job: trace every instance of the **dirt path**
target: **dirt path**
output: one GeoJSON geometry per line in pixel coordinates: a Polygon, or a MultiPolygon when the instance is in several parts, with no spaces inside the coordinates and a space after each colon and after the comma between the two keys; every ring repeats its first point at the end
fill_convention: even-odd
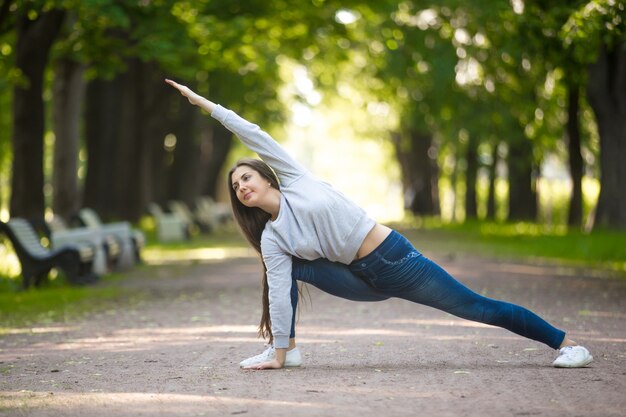
{"type": "Polygon", "coordinates": [[[188,265],[167,265],[136,270],[128,275],[125,286],[146,289],[142,297],[125,307],[93,315],[84,321],[60,325],[53,324],[0,338],[0,416],[219,416],[243,414],[253,416],[391,416],[412,415],[435,416],[626,416],[626,280],[602,278],[602,274],[554,267],[467,258],[448,259],[430,254],[455,276],[482,294],[526,305],[589,347],[597,360],[587,369],[561,370],[550,367],[555,352],[538,343],[521,338],[500,329],[460,320],[439,311],[397,300],[369,304],[344,301],[310,289],[312,303],[303,307],[298,325],[299,343],[304,354],[303,368],[260,372],[241,372],[237,364],[242,359],[259,352],[263,346],[254,332],[259,315],[258,270],[256,259],[243,258],[188,265]]]}

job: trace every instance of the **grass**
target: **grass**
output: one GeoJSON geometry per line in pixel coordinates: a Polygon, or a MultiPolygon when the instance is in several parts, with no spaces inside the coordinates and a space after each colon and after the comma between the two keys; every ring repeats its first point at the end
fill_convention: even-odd
{"type": "MultiPolygon", "coordinates": [[[[20,286],[19,267],[15,265],[7,266],[9,255],[0,259],[0,335],[10,332],[14,329],[53,323],[65,323],[76,320],[89,314],[110,309],[121,308],[139,295],[137,290],[122,289],[117,283],[127,277],[128,273],[116,273],[103,276],[100,285],[81,287],[70,286],[53,270],[51,274],[52,279],[40,287],[22,291],[20,286]]],[[[148,261],[162,259],[166,261],[175,260],[186,255],[196,256],[199,250],[209,248],[224,249],[219,253],[211,252],[207,255],[225,258],[232,252],[237,253],[238,249],[248,247],[243,238],[233,229],[227,229],[208,235],[198,235],[189,241],[162,244],[156,242],[148,233],[148,244],[143,254],[148,261]]],[[[134,267],[136,268],[158,268],[159,266],[134,267]]],[[[13,259],[12,264],[16,263],[18,259],[13,259]]],[[[0,246],[7,243],[0,241],[0,246]]],[[[4,254],[9,253],[3,249],[4,254]]]]}
{"type": "Polygon", "coordinates": [[[419,242],[425,240],[430,247],[422,248],[436,251],[459,252],[505,258],[550,260],[574,265],[601,268],[613,271],[626,272],[626,232],[621,232],[606,230],[596,230],[588,235],[578,230],[571,230],[563,226],[544,226],[533,223],[504,223],[469,221],[462,224],[446,224],[434,219],[425,219],[415,227],[406,229],[406,234],[415,242],[419,249],[419,242]]]}
{"type": "MultiPolygon", "coordinates": [[[[0,292],[0,335],[8,332],[12,329],[52,323],[65,323],[81,317],[85,314],[110,307],[121,297],[122,291],[114,286],[92,287],[75,287],[56,285],[46,285],[40,288],[18,291],[6,291],[0,292]]],[[[5,289],[7,279],[3,278],[3,282],[5,289]]]]}

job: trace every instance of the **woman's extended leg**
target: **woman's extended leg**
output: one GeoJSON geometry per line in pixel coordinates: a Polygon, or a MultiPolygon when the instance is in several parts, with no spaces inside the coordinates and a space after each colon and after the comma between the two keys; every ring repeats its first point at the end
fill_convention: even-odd
{"type": "Polygon", "coordinates": [[[395,231],[374,252],[350,265],[350,269],[356,274],[369,281],[371,285],[383,293],[433,307],[463,318],[501,327],[528,338],[542,342],[557,350],[565,339],[565,332],[554,327],[534,313],[525,308],[506,302],[490,299],[474,292],[456,280],[440,267],[417,251],[408,240],[395,231]]]}
{"type": "Polygon", "coordinates": [[[519,335],[542,342],[555,349],[559,348],[565,337],[565,332],[552,326],[546,321],[528,309],[514,304],[485,297],[476,293],[460,283],[439,266],[428,258],[422,256],[415,259],[415,264],[420,270],[421,279],[417,281],[418,285],[408,288],[398,295],[402,298],[430,306],[442,310],[459,317],[500,327],[507,329],[519,335]]]}

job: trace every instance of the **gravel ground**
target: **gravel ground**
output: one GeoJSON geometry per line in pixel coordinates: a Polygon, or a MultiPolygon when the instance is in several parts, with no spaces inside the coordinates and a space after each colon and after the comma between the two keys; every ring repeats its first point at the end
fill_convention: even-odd
{"type": "Polygon", "coordinates": [[[241,371],[237,362],[264,349],[255,332],[260,310],[258,260],[245,255],[232,259],[147,266],[128,273],[123,285],[140,294],[120,303],[119,307],[93,314],[80,321],[48,324],[38,328],[22,329],[0,337],[0,416],[214,416],[237,415],[264,416],[455,416],[626,416],[626,281],[601,271],[427,253],[465,284],[484,295],[524,305],[562,329],[591,350],[596,360],[585,369],[557,369],[550,367],[556,352],[542,345],[497,328],[459,319],[442,312],[397,299],[378,303],[356,303],[335,298],[310,287],[310,302],[303,302],[297,328],[304,364],[299,368],[270,371],[241,371]]]}

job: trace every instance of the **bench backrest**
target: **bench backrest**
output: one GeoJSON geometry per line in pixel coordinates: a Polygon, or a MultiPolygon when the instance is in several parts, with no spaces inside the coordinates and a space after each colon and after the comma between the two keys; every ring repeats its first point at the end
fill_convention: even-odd
{"type": "Polygon", "coordinates": [[[152,216],[156,217],[160,217],[163,216],[164,213],[160,206],[156,203],[153,202],[148,204],[148,210],[152,216]]]}
{"type": "Polygon", "coordinates": [[[169,201],[168,205],[172,213],[176,213],[177,214],[186,221],[192,225],[194,221],[194,217],[192,213],[188,207],[184,202],[180,201],[169,201]]]}
{"type": "Polygon", "coordinates": [[[39,238],[30,224],[25,219],[17,218],[13,218],[8,221],[7,226],[9,230],[13,235],[13,238],[18,242],[13,242],[15,247],[16,243],[21,247],[19,248],[15,248],[16,252],[21,249],[23,250],[32,256],[46,256],[49,251],[44,247],[42,245],[39,238]]]}
{"type": "Polygon", "coordinates": [[[102,224],[101,220],[98,215],[93,209],[88,208],[84,208],[80,210],[79,215],[80,218],[87,228],[101,228],[102,224]]]}
{"type": "Polygon", "coordinates": [[[65,222],[62,218],[58,216],[55,216],[47,222],[48,227],[51,233],[53,232],[57,232],[67,230],[68,228],[67,224],[65,222]]]}

